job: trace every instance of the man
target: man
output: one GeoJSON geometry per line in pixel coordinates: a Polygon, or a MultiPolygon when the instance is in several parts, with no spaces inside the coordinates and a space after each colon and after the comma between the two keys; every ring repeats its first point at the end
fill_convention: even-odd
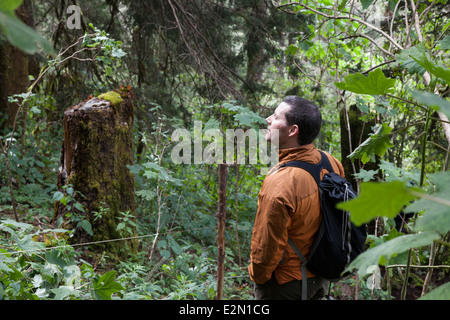
{"type": "MultiPolygon", "coordinates": [[[[301,299],[301,281],[303,281],[300,268],[301,260],[287,243],[288,237],[292,239],[303,254],[307,259],[314,240],[315,234],[319,227],[321,220],[318,186],[312,176],[303,169],[288,167],[278,168],[281,164],[295,160],[304,161],[315,164],[321,160],[321,153],[314,147],[313,142],[319,133],[322,119],[320,111],[314,104],[307,100],[296,96],[287,96],[276,109],[273,115],[267,118],[268,130],[266,137],[267,142],[275,143],[278,139],[279,151],[279,164],[270,170],[263,183],[258,199],[258,208],[253,229],[251,245],[251,262],[248,268],[251,279],[255,282],[255,299],[301,299]]],[[[329,284],[325,279],[316,276],[308,271],[308,299],[323,299],[327,293],[329,284]]],[[[334,171],[344,177],[344,171],[341,163],[331,155],[327,154],[334,171]]],[[[325,168],[321,174],[321,179],[328,172],[325,168]]]]}

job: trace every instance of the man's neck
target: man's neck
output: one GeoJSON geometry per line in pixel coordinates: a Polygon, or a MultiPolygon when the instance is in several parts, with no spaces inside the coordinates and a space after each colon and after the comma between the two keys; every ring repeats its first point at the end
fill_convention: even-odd
{"type": "Polygon", "coordinates": [[[299,147],[302,146],[296,141],[292,141],[290,142],[289,142],[285,144],[279,146],[279,150],[288,149],[299,147]]]}

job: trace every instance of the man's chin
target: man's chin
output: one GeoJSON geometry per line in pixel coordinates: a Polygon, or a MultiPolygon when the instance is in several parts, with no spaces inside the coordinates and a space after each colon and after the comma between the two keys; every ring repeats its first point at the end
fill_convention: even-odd
{"type": "MultiPolygon", "coordinates": [[[[279,143],[279,142],[278,138],[276,134],[278,132],[275,132],[275,136],[272,136],[272,133],[270,129],[267,129],[267,131],[265,135],[265,138],[266,142],[267,142],[278,147],[279,143]]],[[[275,131],[277,131],[276,129],[275,131]]]]}
{"type": "Polygon", "coordinates": [[[269,136],[269,139],[266,138],[266,142],[271,145],[276,146],[274,147],[279,148],[279,141],[273,141],[269,136]]]}

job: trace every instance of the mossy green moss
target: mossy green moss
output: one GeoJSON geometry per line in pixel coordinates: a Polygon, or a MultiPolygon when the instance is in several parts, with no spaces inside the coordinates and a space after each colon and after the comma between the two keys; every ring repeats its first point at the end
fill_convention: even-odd
{"type": "Polygon", "coordinates": [[[98,98],[101,99],[109,101],[114,105],[120,104],[123,100],[119,93],[118,93],[114,91],[110,91],[99,95],[98,98]]]}

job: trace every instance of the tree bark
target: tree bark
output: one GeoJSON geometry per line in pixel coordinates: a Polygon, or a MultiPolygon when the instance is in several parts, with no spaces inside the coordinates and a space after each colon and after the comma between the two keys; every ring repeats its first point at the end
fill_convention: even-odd
{"type": "MultiPolygon", "coordinates": [[[[131,240],[106,242],[110,240],[133,236],[136,234],[135,228],[128,224],[126,233],[117,231],[117,226],[123,213],[127,212],[135,218],[134,179],[126,165],[133,165],[133,148],[132,141],[133,119],[134,112],[131,100],[125,97],[121,102],[115,103],[97,98],[89,100],[68,108],[64,113],[64,139],[57,184],[61,191],[63,186],[71,185],[79,193],[74,198],[85,207],[85,213],[78,212],[79,217],[86,219],[92,225],[93,235],[89,235],[83,228],[77,227],[72,241],[79,243],[103,241],[105,242],[89,247],[89,251],[98,252],[106,251],[109,257],[117,259],[136,253],[138,244],[136,238],[131,240]],[[103,213],[100,218],[95,219],[95,212],[103,213]]],[[[75,227],[76,220],[67,217],[68,207],[57,201],[53,222],[71,228],[75,227]]]]}
{"type": "MultiPolygon", "coordinates": [[[[20,104],[8,102],[8,97],[17,94],[26,92],[29,85],[29,81],[28,77],[29,73],[28,66],[30,56],[19,49],[11,45],[4,36],[0,29],[0,77],[1,81],[0,92],[0,114],[5,114],[9,117],[6,122],[0,121],[0,133],[5,129],[11,129],[14,123],[20,104]]],[[[29,26],[34,27],[34,22],[32,12],[31,4],[30,0],[26,0],[17,8],[16,13],[17,17],[29,26]]],[[[22,127],[25,127],[26,117],[21,117],[20,122],[22,127]]]]}
{"type": "MultiPolygon", "coordinates": [[[[370,122],[365,122],[360,119],[363,114],[357,107],[356,105],[351,105],[348,110],[342,109],[340,113],[341,141],[341,146],[342,162],[347,180],[351,183],[354,190],[358,190],[357,180],[353,176],[354,173],[359,173],[362,168],[366,170],[377,170],[378,166],[377,162],[370,162],[363,165],[360,160],[352,161],[348,157],[357,147],[369,137],[369,133],[371,133],[371,127],[375,125],[375,121],[370,122]],[[350,132],[349,134],[348,128],[350,128],[350,132]]],[[[376,160],[378,161],[378,155],[376,160]]]]}
{"type": "Polygon", "coordinates": [[[267,4],[263,1],[253,1],[251,5],[252,16],[255,17],[254,21],[250,24],[247,36],[246,47],[247,63],[246,84],[249,86],[248,91],[252,92],[257,91],[257,87],[261,85],[263,68],[267,61],[267,55],[264,48],[266,39],[266,36],[263,31],[267,18],[267,4]]]}
{"type": "Polygon", "coordinates": [[[218,247],[217,266],[217,287],[216,300],[222,300],[223,298],[224,269],[225,253],[225,233],[226,211],[226,198],[227,184],[228,166],[225,164],[219,164],[218,168],[219,174],[219,202],[217,216],[218,221],[217,242],[218,247]]]}
{"type": "MultiPolygon", "coordinates": [[[[379,170],[379,156],[375,156],[375,162],[370,162],[363,164],[358,158],[354,161],[347,157],[363,142],[369,137],[369,133],[371,133],[371,127],[375,125],[375,119],[370,122],[365,122],[360,119],[363,114],[357,107],[356,105],[351,105],[348,110],[342,109],[340,113],[341,141],[341,150],[342,158],[341,162],[344,168],[346,179],[351,183],[354,190],[359,192],[359,184],[353,173],[359,173],[361,169],[370,170],[379,170]],[[348,130],[348,129],[350,129],[350,134],[348,130]]],[[[376,219],[367,224],[368,226],[368,232],[371,234],[376,234],[377,228],[376,219]]],[[[378,172],[374,177],[375,179],[379,178],[378,172]]]]}

